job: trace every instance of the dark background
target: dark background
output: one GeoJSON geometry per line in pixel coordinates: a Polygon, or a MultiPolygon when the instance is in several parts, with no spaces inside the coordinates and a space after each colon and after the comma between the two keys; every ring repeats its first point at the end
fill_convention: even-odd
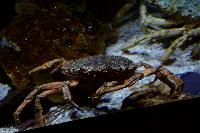
{"type": "Polygon", "coordinates": [[[7,24],[11,21],[13,17],[16,13],[15,14],[14,8],[16,0],[1,0],[0,3],[0,27],[1,27],[7,24]]]}

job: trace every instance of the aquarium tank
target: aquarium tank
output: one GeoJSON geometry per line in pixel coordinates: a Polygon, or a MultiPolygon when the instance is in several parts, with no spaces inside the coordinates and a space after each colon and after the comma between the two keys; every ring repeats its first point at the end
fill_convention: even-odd
{"type": "Polygon", "coordinates": [[[2,0],[8,3],[1,4],[0,37],[0,132],[10,133],[38,128],[45,127],[71,121],[105,115],[110,113],[121,112],[126,110],[130,110],[191,99],[199,96],[200,92],[200,20],[200,0],[129,0],[127,1],[119,0],[21,0],[2,0]]]}

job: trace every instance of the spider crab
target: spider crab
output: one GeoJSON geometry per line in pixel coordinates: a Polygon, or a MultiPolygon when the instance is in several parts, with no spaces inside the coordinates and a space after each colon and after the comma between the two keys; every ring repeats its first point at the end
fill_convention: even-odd
{"type": "Polygon", "coordinates": [[[43,109],[40,100],[48,96],[57,94],[58,93],[62,93],[64,101],[70,103],[75,107],[79,108],[79,104],[81,100],[77,100],[83,97],[86,99],[91,99],[99,97],[104,94],[110,92],[118,90],[123,88],[132,86],[139,80],[150,75],[155,74],[158,79],[163,82],[169,85],[171,89],[170,95],[176,96],[180,94],[182,91],[183,84],[182,80],[177,77],[172,73],[162,67],[154,68],[150,65],[142,62],[134,63],[130,60],[126,58],[119,56],[113,56],[102,55],[98,56],[91,56],[75,60],[67,61],[63,59],[55,59],[33,69],[34,70],[29,71],[29,76],[37,72],[48,69],[54,67],[51,72],[52,76],[56,77],[56,81],[51,83],[47,83],[36,87],[24,100],[14,113],[14,119],[17,125],[21,124],[19,116],[24,108],[33,101],[35,96],[35,123],[37,127],[43,126],[45,123],[45,118],[43,115],[43,109]],[[141,71],[135,70],[140,67],[144,67],[145,69],[141,71]],[[55,69],[55,64],[59,65],[55,69]]]}
{"type": "MultiPolygon", "coordinates": [[[[176,37],[177,39],[176,38],[168,48],[167,47],[166,53],[161,59],[162,63],[166,63],[168,62],[170,57],[176,49],[181,47],[188,42],[197,37],[200,35],[200,0],[144,0],[141,5],[140,9],[141,23],[148,33],[146,33],[143,35],[132,39],[132,41],[126,46],[122,49],[124,52],[128,52],[128,50],[138,44],[151,42],[152,41],[168,38],[176,37]],[[155,17],[147,13],[147,6],[152,7],[157,10],[161,10],[162,13],[166,15],[166,19],[162,18],[155,17]]],[[[200,42],[198,42],[194,47],[192,53],[193,59],[199,59],[200,55],[199,56],[200,46],[200,42]]],[[[129,6],[132,3],[132,7],[133,6],[136,0],[131,0],[133,1],[129,2],[129,6]]],[[[131,7],[130,6],[126,8],[126,6],[125,5],[122,9],[128,9],[131,7]]]]}

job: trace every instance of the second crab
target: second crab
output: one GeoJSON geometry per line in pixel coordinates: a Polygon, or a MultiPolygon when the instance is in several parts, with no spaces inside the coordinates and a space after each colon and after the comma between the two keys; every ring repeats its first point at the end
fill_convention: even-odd
{"type": "MultiPolygon", "coordinates": [[[[161,59],[161,61],[165,64],[169,64],[172,60],[170,58],[174,51],[179,48],[189,44],[189,43],[193,43],[195,42],[190,40],[195,40],[200,34],[199,22],[200,18],[200,7],[199,9],[200,1],[198,0],[181,0],[183,1],[175,0],[143,0],[141,3],[140,10],[141,24],[144,31],[145,28],[145,34],[141,36],[135,37],[122,49],[125,52],[129,52],[129,49],[133,47],[138,44],[148,43],[156,40],[160,40],[168,38],[170,38],[169,40],[176,38],[170,45],[167,49],[165,54],[161,59]],[[152,15],[148,12],[153,12],[151,13],[155,15],[152,15]],[[155,17],[156,15],[160,17],[155,17]]],[[[200,55],[199,53],[200,47],[199,42],[196,42],[194,46],[193,50],[191,54],[193,59],[199,59],[200,55]]],[[[129,4],[133,6],[136,0],[130,0],[129,4]]],[[[168,45],[169,44],[165,43],[169,41],[165,41],[164,45],[168,45]]],[[[127,10],[125,5],[123,10],[127,10]]],[[[131,7],[126,7],[129,8],[131,7]]]]}

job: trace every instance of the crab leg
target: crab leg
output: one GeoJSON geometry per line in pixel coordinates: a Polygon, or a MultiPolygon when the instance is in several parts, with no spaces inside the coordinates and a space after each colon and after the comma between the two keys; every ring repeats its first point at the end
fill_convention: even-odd
{"type": "Polygon", "coordinates": [[[122,89],[123,88],[134,85],[138,80],[142,79],[142,78],[152,74],[157,70],[155,69],[150,65],[146,63],[142,62],[137,62],[139,63],[129,66],[129,69],[132,69],[136,67],[138,68],[142,66],[143,66],[146,70],[141,73],[135,73],[134,76],[131,77],[126,81],[125,82],[123,85],[120,85],[116,86],[117,82],[115,81],[109,82],[99,88],[99,89],[96,91],[97,92],[90,97],[94,97],[98,95],[102,95],[106,93],[111,92],[122,89]]]}
{"type": "Polygon", "coordinates": [[[200,27],[193,29],[187,32],[182,36],[176,39],[172,44],[167,50],[167,52],[165,56],[161,58],[163,59],[160,59],[164,62],[166,62],[171,55],[177,48],[182,46],[185,42],[195,36],[196,36],[200,35],[200,27]]]}
{"type": "Polygon", "coordinates": [[[78,107],[78,105],[77,105],[72,101],[70,92],[69,91],[69,86],[75,86],[78,84],[74,82],[65,81],[63,82],[54,82],[45,84],[38,86],[35,87],[33,91],[29,94],[17,109],[14,113],[14,120],[17,126],[18,125],[20,124],[20,120],[19,116],[24,108],[34,99],[34,97],[38,92],[39,91],[43,90],[45,92],[43,92],[37,96],[36,97],[35,105],[36,113],[36,117],[35,115],[36,121],[36,126],[39,126],[43,124],[44,122],[42,114],[43,110],[43,109],[40,103],[40,99],[52,94],[62,91],[63,91],[64,97],[64,99],[70,102],[76,107],[78,107]]]}
{"type": "Polygon", "coordinates": [[[112,81],[110,82],[104,83],[96,92],[96,94],[101,93],[103,92],[111,87],[113,87],[117,85],[119,83],[116,81],[112,81]]]}
{"type": "Polygon", "coordinates": [[[158,67],[157,69],[153,68],[149,68],[145,70],[141,73],[137,73],[133,76],[128,79],[125,83],[121,85],[115,86],[109,88],[107,87],[103,87],[103,86],[98,89],[95,94],[90,97],[95,98],[106,93],[107,93],[122,89],[126,87],[131,87],[139,80],[150,75],[155,74],[157,79],[158,79],[163,82],[167,84],[171,89],[170,95],[176,97],[180,95],[183,89],[184,83],[181,79],[177,77],[171,72],[163,67],[158,67]]]}
{"type": "Polygon", "coordinates": [[[13,115],[14,115],[14,120],[16,124],[17,125],[21,124],[20,123],[20,119],[19,116],[24,108],[30,103],[31,103],[31,102],[34,98],[34,96],[39,92],[37,91],[43,90],[47,90],[56,89],[60,86],[61,82],[52,82],[54,83],[45,84],[40,86],[36,86],[32,92],[30,93],[29,94],[24,100],[21,104],[16,110],[13,115]]]}
{"type": "Polygon", "coordinates": [[[126,52],[131,48],[138,44],[139,43],[147,43],[155,39],[167,38],[183,34],[184,30],[185,32],[185,27],[183,27],[181,28],[165,29],[157,30],[159,31],[152,32],[146,35],[144,35],[140,37],[134,38],[128,45],[130,46],[126,46],[125,48],[121,49],[126,52]]]}
{"type": "Polygon", "coordinates": [[[96,92],[96,93],[91,96],[93,98],[98,97],[104,94],[115,91],[122,89],[126,87],[130,87],[134,85],[136,82],[144,77],[146,77],[155,73],[156,71],[156,69],[152,68],[148,69],[147,69],[140,73],[136,73],[126,81],[125,82],[124,84],[108,88],[100,87],[96,92]]]}
{"type": "Polygon", "coordinates": [[[145,35],[138,37],[134,38],[128,43],[126,47],[122,49],[124,52],[128,52],[129,49],[140,43],[148,43],[153,40],[156,39],[167,38],[183,34],[184,30],[185,32],[185,27],[179,28],[165,29],[155,28],[161,26],[165,27],[169,27],[175,25],[176,23],[172,21],[168,21],[164,19],[160,18],[156,18],[150,15],[147,15],[147,10],[145,5],[143,4],[141,4],[140,11],[141,20],[141,24],[146,27],[148,26],[153,27],[156,29],[160,29],[156,31],[152,30],[148,30],[151,31],[153,31],[145,35]]]}
{"type": "Polygon", "coordinates": [[[108,87],[101,86],[96,92],[96,93],[89,97],[92,98],[97,98],[102,95],[110,92],[116,91],[122,89],[131,85],[131,82],[133,84],[137,82],[142,76],[143,78],[143,74],[139,73],[137,74],[136,74],[130,78],[129,79],[129,80],[124,83],[124,84],[108,88],[108,87]]]}
{"type": "Polygon", "coordinates": [[[18,126],[20,125],[20,120],[19,116],[24,108],[33,100],[34,94],[35,96],[38,91],[38,89],[34,89],[24,100],[21,104],[16,110],[13,115],[14,117],[15,124],[18,126]]]}
{"type": "Polygon", "coordinates": [[[163,67],[159,67],[157,70],[156,75],[157,79],[158,79],[163,82],[165,83],[171,88],[170,95],[175,97],[179,96],[182,92],[183,91],[184,83],[179,77],[177,77],[171,72],[165,68],[163,67]]]}
{"type": "MultiPolygon", "coordinates": [[[[51,95],[57,93],[61,90],[62,90],[63,94],[65,100],[72,103],[72,105],[73,105],[78,108],[78,105],[72,101],[71,94],[69,88],[70,84],[71,86],[75,86],[79,83],[78,82],[74,83],[73,81],[73,83],[68,81],[63,82],[61,83],[59,88],[54,88],[51,90],[44,91],[44,92],[36,96],[35,105],[36,112],[35,117],[36,122],[35,122],[37,127],[39,127],[43,126],[45,122],[43,118],[42,111],[43,113],[43,109],[41,103],[40,104],[40,99],[49,96],[47,95],[51,95]]],[[[49,87],[49,85],[53,84],[51,83],[44,85],[47,87],[49,87]]]]}
{"type": "Polygon", "coordinates": [[[45,119],[42,113],[43,113],[43,108],[40,102],[41,99],[48,96],[59,92],[61,90],[57,89],[51,89],[53,90],[49,90],[45,91],[42,93],[36,96],[35,105],[35,113],[36,111],[35,116],[35,123],[36,127],[39,127],[44,126],[45,122],[46,124],[45,119]]]}
{"type": "Polygon", "coordinates": [[[74,102],[73,102],[69,88],[69,86],[75,86],[79,83],[75,81],[73,82],[74,81],[68,82],[70,81],[66,81],[62,83],[64,84],[61,85],[61,89],[63,94],[63,96],[66,101],[72,102],[71,103],[74,107],[79,108],[79,106],[74,102]]]}
{"type": "Polygon", "coordinates": [[[62,58],[60,59],[56,59],[46,62],[40,66],[37,67],[29,71],[28,74],[31,75],[36,72],[40,71],[45,70],[52,67],[57,63],[59,64],[60,63],[64,61],[64,59],[62,58]]]}
{"type": "MultiPolygon", "coordinates": [[[[162,67],[160,67],[156,70],[158,71],[156,74],[157,79],[158,79],[169,86],[171,89],[169,94],[165,95],[166,97],[167,95],[167,99],[163,100],[166,102],[170,101],[172,97],[173,101],[174,100],[178,98],[179,99],[184,97],[185,96],[181,94],[183,90],[183,86],[184,84],[182,80],[166,69],[162,67]]],[[[125,108],[132,104],[136,101],[148,97],[146,96],[150,96],[151,98],[161,95],[159,96],[163,95],[162,92],[162,86],[158,86],[160,87],[149,87],[145,89],[139,90],[132,89],[132,94],[123,101],[123,104],[122,108],[125,108]]]]}
{"type": "Polygon", "coordinates": [[[169,27],[177,24],[176,23],[176,22],[165,20],[167,19],[157,18],[150,15],[147,15],[147,9],[145,5],[143,4],[141,4],[140,8],[141,24],[144,26],[149,26],[156,27],[154,26],[158,27],[162,26],[163,27],[169,27]]]}

